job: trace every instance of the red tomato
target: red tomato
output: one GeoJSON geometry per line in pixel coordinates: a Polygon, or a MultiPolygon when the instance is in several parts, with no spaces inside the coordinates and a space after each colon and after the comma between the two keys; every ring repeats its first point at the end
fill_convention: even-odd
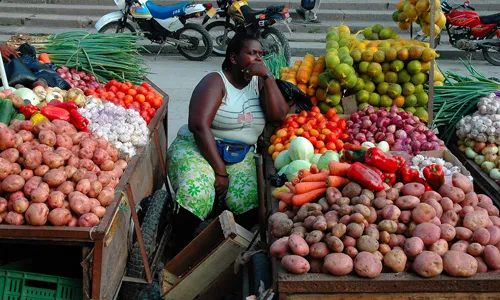
{"type": "Polygon", "coordinates": [[[308,131],[304,131],[301,136],[308,139],[310,137],[310,133],[308,131]]]}
{"type": "Polygon", "coordinates": [[[344,119],[340,119],[342,120],[339,120],[337,124],[338,124],[338,126],[341,130],[345,130],[346,128],[346,120],[344,119]]]}
{"type": "Polygon", "coordinates": [[[326,137],[327,136],[323,134],[319,134],[318,136],[318,140],[325,141],[326,137]]]}
{"type": "Polygon", "coordinates": [[[293,114],[291,117],[295,120],[297,120],[299,116],[297,114],[293,114]]]}
{"type": "Polygon", "coordinates": [[[142,82],[144,83],[141,83],[141,87],[142,87],[148,90],[148,92],[151,88],[146,82],[142,82]]]}
{"type": "Polygon", "coordinates": [[[296,129],[300,127],[298,123],[294,121],[293,121],[289,124],[290,126],[291,127],[296,129]]]}
{"type": "Polygon", "coordinates": [[[339,137],[341,140],[345,142],[346,141],[349,139],[349,135],[345,133],[342,133],[339,137]]]}
{"type": "Polygon", "coordinates": [[[314,117],[319,113],[315,112],[311,112],[307,115],[310,117],[314,117]]]}
{"type": "Polygon", "coordinates": [[[336,146],[334,142],[328,142],[326,145],[327,150],[331,150],[335,151],[336,150],[336,146]]]}
{"type": "Polygon", "coordinates": [[[338,138],[336,134],[332,133],[331,133],[327,135],[326,136],[326,141],[329,142],[336,142],[336,141],[338,138]]]}
{"type": "Polygon", "coordinates": [[[315,145],[317,141],[318,141],[316,137],[312,136],[308,138],[310,142],[314,145],[315,145]]]}
{"type": "Polygon", "coordinates": [[[332,131],[336,128],[337,128],[337,123],[335,122],[331,121],[327,123],[326,128],[332,131]]]}
{"type": "Polygon", "coordinates": [[[320,149],[324,147],[325,147],[325,143],[324,142],[320,140],[321,141],[318,141],[314,144],[315,148],[320,149]]]}
{"type": "Polygon", "coordinates": [[[120,100],[119,103],[116,103],[123,107],[125,107],[125,104],[123,100],[120,100]]]}
{"type": "Polygon", "coordinates": [[[153,101],[153,103],[151,103],[151,106],[156,109],[158,109],[161,105],[162,101],[161,103],[161,99],[157,98],[154,98],[153,101]]]}
{"type": "Polygon", "coordinates": [[[316,126],[318,122],[317,121],[314,117],[313,119],[309,119],[307,122],[307,124],[311,124],[314,128],[316,126]]]}
{"type": "Polygon", "coordinates": [[[327,119],[325,117],[323,114],[319,114],[315,116],[317,117],[315,118],[319,121],[317,122],[321,122],[327,119]]]}
{"type": "Polygon", "coordinates": [[[336,110],[334,108],[331,108],[327,111],[326,116],[327,118],[331,120],[332,118],[336,116],[336,110]]]}
{"type": "Polygon", "coordinates": [[[132,86],[132,83],[129,81],[128,81],[124,83],[128,86],[129,90],[132,86]]]}
{"type": "Polygon", "coordinates": [[[140,112],[141,117],[144,119],[147,117],[148,117],[148,112],[144,110],[140,112]]]}
{"type": "Polygon", "coordinates": [[[309,132],[312,128],[313,130],[313,126],[310,124],[308,123],[302,126],[302,127],[305,131],[309,132]]]}
{"type": "Polygon", "coordinates": [[[335,122],[339,123],[338,122],[340,119],[341,118],[337,115],[335,115],[331,120],[331,121],[335,122]]]}
{"type": "Polygon", "coordinates": [[[114,92],[110,91],[108,91],[107,94],[108,94],[108,98],[115,98],[115,96],[116,96],[114,92]]]}
{"type": "Polygon", "coordinates": [[[284,124],[290,124],[293,120],[294,119],[290,116],[291,117],[287,117],[284,122],[284,124]]]}
{"type": "Polygon", "coordinates": [[[154,95],[153,95],[149,93],[145,96],[147,97],[145,99],[148,103],[152,104],[155,98],[154,95]]]}
{"type": "Polygon", "coordinates": [[[296,120],[298,124],[304,124],[306,122],[306,118],[302,116],[301,116],[296,119],[296,120]]]}
{"type": "Polygon", "coordinates": [[[321,113],[320,112],[320,110],[318,106],[314,106],[311,108],[311,112],[321,113]]]}
{"type": "Polygon", "coordinates": [[[339,151],[343,149],[343,146],[344,144],[342,140],[338,139],[335,144],[337,149],[339,150],[339,151]]]}
{"type": "Polygon", "coordinates": [[[127,96],[123,96],[125,97],[123,98],[125,103],[128,104],[132,103],[133,101],[133,97],[129,95],[125,95],[127,96]]]}
{"type": "Polygon", "coordinates": [[[93,89],[90,89],[89,87],[85,93],[86,96],[95,95],[96,93],[97,92],[93,89]]]}
{"type": "Polygon", "coordinates": [[[140,105],[142,110],[146,110],[152,107],[151,106],[148,102],[142,102],[140,105]]]}
{"type": "Polygon", "coordinates": [[[335,128],[332,132],[336,134],[336,136],[340,136],[342,134],[342,130],[338,128],[335,128]]]}
{"type": "Polygon", "coordinates": [[[149,117],[153,118],[155,115],[156,111],[157,110],[153,108],[149,108],[148,110],[147,108],[147,113],[149,117]]]}
{"type": "Polygon", "coordinates": [[[116,86],[112,86],[107,90],[116,94],[118,92],[118,88],[116,86]]]}
{"type": "Polygon", "coordinates": [[[139,86],[137,90],[138,94],[141,94],[146,95],[148,92],[149,91],[145,88],[141,86],[139,86]]]}
{"type": "Polygon", "coordinates": [[[146,102],[145,101],[145,96],[142,94],[137,94],[134,99],[135,99],[135,101],[142,103],[148,103],[146,102]]]}
{"type": "Polygon", "coordinates": [[[106,91],[104,88],[99,88],[94,91],[99,94],[106,91]]]}
{"type": "Polygon", "coordinates": [[[133,89],[129,89],[127,92],[127,94],[133,96],[131,97],[135,97],[137,95],[137,91],[133,89]]]}
{"type": "Polygon", "coordinates": [[[317,127],[317,129],[321,131],[325,129],[327,124],[327,121],[323,121],[319,123],[317,127]]]}
{"type": "Polygon", "coordinates": [[[307,111],[304,110],[300,112],[299,115],[300,117],[304,117],[304,118],[308,116],[308,115],[307,111]]]}
{"type": "Polygon", "coordinates": [[[138,90],[139,86],[134,85],[130,88],[136,91],[138,90]]]}
{"type": "Polygon", "coordinates": [[[148,115],[145,119],[145,120],[148,125],[151,121],[151,119],[148,115]]]}
{"type": "Polygon", "coordinates": [[[121,100],[122,99],[125,97],[125,93],[124,93],[120,91],[116,93],[116,97],[121,100]]]}

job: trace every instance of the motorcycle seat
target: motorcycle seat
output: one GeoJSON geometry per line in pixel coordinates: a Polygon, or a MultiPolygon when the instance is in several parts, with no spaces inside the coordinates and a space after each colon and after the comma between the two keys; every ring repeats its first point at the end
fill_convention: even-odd
{"type": "Polygon", "coordinates": [[[176,16],[181,15],[185,13],[185,8],[191,3],[187,2],[182,2],[173,4],[165,5],[159,5],[155,4],[151,1],[147,1],[149,2],[146,2],[147,7],[154,18],[161,19],[165,19],[176,16]]]}
{"type": "Polygon", "coordinates": [[[243,6],[242,5],[241,10],[245,19],[246,20],[250,21],[256,19],[256,15],[257,16],[266,12],[266,10],[255,10],[251,8],[248,6],[243,6]]]}
{"type": "Polygon", "coordinates": [[[481,23],[486,24],[500,24],[500,13],[495,14],[486,16],[481,16],[480,19],[481,23]]]}
{"type": "Polygon", "coordinates": [[[270,6],[266,8],[266,13],[280,13],[285,7],[285,5],[272,5],[274,6],[270,6]]]}

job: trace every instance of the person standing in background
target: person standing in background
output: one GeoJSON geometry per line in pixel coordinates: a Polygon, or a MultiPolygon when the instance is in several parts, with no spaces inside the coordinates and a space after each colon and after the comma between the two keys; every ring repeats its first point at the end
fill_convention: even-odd
{"type": "Polygon", "coordinates": [[[301,3],[300,7],[296,8],[296,12],[299,16],[301,18],[307,23],[322,23],[318,20],[317,15],[318,11],[319,11],[321,0],[302,0],[301,3]],[[307,12],[307,16],[306,18],[306,14],[307,12]]]}

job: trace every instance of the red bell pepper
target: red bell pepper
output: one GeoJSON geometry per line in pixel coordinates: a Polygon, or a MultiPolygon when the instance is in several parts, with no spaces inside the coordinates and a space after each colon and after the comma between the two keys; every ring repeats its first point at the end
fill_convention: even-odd
{"type": "Polygon", "coordinates": [[[70,114],[71,123],[80,131],[83,131],[88,132],[88,128],[87,127],[89,123],[89,122],[84,116],[79,113],[77,109],[73,109],[69,114],[70,114]]]}
{"type": "Polygon", "coordinates": [[[429,184],[425,179],[419,177],[416,181],[413,182],[415,182],[423,184],[425,188],[425,192],[429,191],[433,191],[432,187],[429,184]]]}
{"type": "Polygon", "coordinates": [[[73,110],[78,109],[78,107],[75,102],[58,102],[60,103],[56,103],[52,106],[58,107],[64,109],[69,112],[71,112],[73,110]]]}
{"type": "Polygon", "coordinates": [[[403,183],[407,183],[414,182],[420,177],[420,175],[417,169],[410,168],[409,166],[403,166],[399,172],[399,173],[401,176],[401,180],[403,183]]]}
{"type": "Polygon", "coordinates": [[[365,155],[365,163],[372,166],[376,167],[381,170],[387,172],[391,173],[395,173],[398,169],[398,164],[395,158],[385,153],[381,149],[374,147],[368,149],[365,155]]]}
{"type": "Polygon", "coordinates": [[[20,113],[24,115],[27,120],[31,118],[37,111],[38,113],[38,109],[35,105],[31,104],[27,104],[29,105],[22,106],[19,111],[20,111],[20,113]]]}
{"type": "Polygon", "coordinates": [[[50,120],[63,120],[69,122],[70,120],[70,113],[64,109],[51,105],[47,105],[41,109],[41,113],[50,120]]]}
{"type": "Polygon", "coordinates": [[[349,179],[356,182],[365,188],[374,191],[380,191],[384,190],[383,182],[380,176],[373,170],[369,168],[365,165],[359,162],[354,162],[349,169],[347,175],[349,179]]]}
{"type": "Polygon", "coordinates": [[[384,172],[382,178],[384,183],[389,184],[387,185],[392,186],[396,181],[396,175],[397,174],[393,173],[384,172]]]}
{"type": "Polygon", "coordinates": [[[442,166],[438,164],[433,164],[426,166],[423,171],[423,174],[425,178],[428,183],[434,190],[438,190],[444,183],[445,179],[444,178],[444,173],[442,169],[442,166]]]}
{"type": "Polygon", "coordinates": [[[399,170],[404,166],[406,166],[406,159],[400,156],[393,156],[394,160],[395,158],[398,165],[398,170],[399,170]]]}
{"type": "Polygon", "coordinates": [[[364,165],[367,167],[371,169],[377,173],[382,179],[383,177],[383,172],[381,171],[377,168],[369,165],[364,165]]]}

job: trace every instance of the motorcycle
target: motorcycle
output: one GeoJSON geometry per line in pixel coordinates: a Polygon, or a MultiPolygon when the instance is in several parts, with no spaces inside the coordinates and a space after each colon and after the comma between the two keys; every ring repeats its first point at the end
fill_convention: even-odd
{"type": "Polygon", "coordinates": [[[261,41],[264,51],[264,55],[272,53],[283,53],[287,61],[290,61],[291,55],[290,47],[287,39],[283,33],[276,28],[271,26],[279,22],[285,24],[291,35],[291,30],[288,24],[291,20],[287,7],[283,5],[278,5],[270,6],[263,10],[254,10],[250,8],[246,0],[217,0],[218,8],[208,12],[203,21],[202,25],[204,25],[212,18],[223,18],[225,19],[211,22],[205,27],[208,32],[214,36],[214,52],[219,55],[225,55],[228,43],[234,34],[241,32],[253,35],[261,41]]]}
{"type": "MultiPolygon", "coordinates": [[[[470,4],[470,0],[466,0],[463,5],[452,7],[447,0],[441,1],[441,8],[447,19],[446,30],[449,36],[449,40],[452,46],[460,50],[464,50],[470,52],[474,52],[477,50],[482,50],[483,55],[486,60],[493,65],[500,66],[500,13],[486,16],[480,16],[470,4]]],[[[420,31],[414,39],[425,41],[427,37],[420,31]]],[[[440,34],[436,39],[437,46],[440,41],[440,34]]]]}
{"type": "Polygon", "coordinates": [[[212,8],[212,4],[191,4],[188,2],[182,2],[163,6],[156,4],[149,0],[114,0],[120,11],[110,13],[102,16],[95,26],[99,33],[110,32],[121,33],[125,31],[132,32],[136,32],[135,22],[149,41],[161,45],[160,52],[165,44],[170,44],[176,47],[180,54],[188,59],[196,61],[202,61],[209,57],[213,50],[213,46],[212,39],[206,29],[202,25],[185,22],[189,19],[201,17],[204,13],[212,8]]]}

